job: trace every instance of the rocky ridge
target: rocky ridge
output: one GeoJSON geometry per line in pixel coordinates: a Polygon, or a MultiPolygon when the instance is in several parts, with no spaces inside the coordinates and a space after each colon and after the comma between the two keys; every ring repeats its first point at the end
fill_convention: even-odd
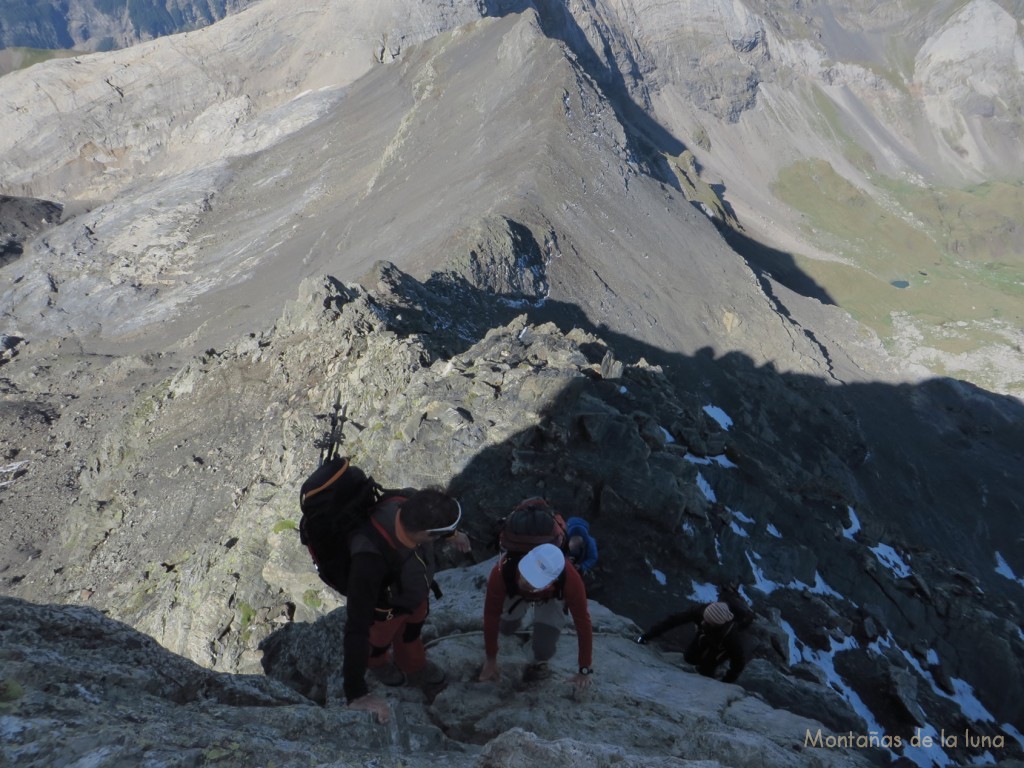
{"type": "MultiPolygon", "coordinates": [[[[65,406],[41,443],[85,418],[102,420],[101,438],[64,469],[78,499],[60,526],[63,544],[4,574],[12,594],[54,594],[69,602],[94,606],[154,637],[166,648],[213,670],[254,675],[269,664],[266,642],[328,616],[335,632],[344,614],[333,594],[317,580],[297,539],[295,488],[312,465],[334,404],[346,404],[345,450],[387,487],[445,484],[463,500],[476,559],[493,553],[495,523],[519,498],[542,493],[566,513],[588,516],[602,543],[604,581],[595,596],[642,625],[659,616],[668,602],[680,603],[731,585],[750,601],[759,617],[750,645],[757,660],[738,682],[773,705],[821,721],[834,732],[872,730],[905,737],[936,722],[1001,740],[1004,756],[1013,755],[1018,702],[1000,682],[1020,674],[1021,645],[1009,630],[1020,618],[1014,603],[983,594],[978,579],[949,565],[951,554],[892,546],[894,531],[872,507],[848,503],[860,491],[843,465],[865,450],[855,425],[819,399],[819,417],[804,415],[802,429],[831,431],[830,448],[814,458],[805,445],[799,462],[768,457],[780,436],[738,411],[735,424],[698,395],[678,389],[653,362],[618,362],[615,349],[593,332],[531,321],[523,314],[557,310],[531,295],[537,275],[525,254],[495,248],[492,259],[455,260],[478,285],[462,277],[456,265],[423,284],[383,262],[356,285],[323,278],[308,280],[272,330],[197,357],[157,384],[144,387],[112,419],[89,413],[84,393],[126,366],[125,360],[78,370],[79,399],[65,406]],[[521,286],[494,301],[497,284],[521,286]]],[[[802,407],[801,383],[762,377],[757,386],[766,400],[786,396],[802,407]]],[[[9,404],[31,380],[20,355],[5,370],[9,404]]],[[[307,696],[326,701],[321,677],[278,670],[307,696]]],[[[27,497],[45,476],[35,472],[12,479],[11,489],[27,497]]],[[[508,222],[499,223],[493,237],[514,242],[508,222]]],[[[135,371],[156,367],[138,360],[135,371]]]]}
{"type": "MultiPolygon", "coordinates": [[[[623,127],[621,146],[631,167],[678,189],[694,206],[740,235],[732,241],[758,271],[801,295],[851,308],[913,372],[955,375],[993,390],[1019,396],[1020,369],[1013,351],[1022,342],[1011,287],[1019,266],[1016,206],[1022,163],[1018,143],[1022,40],[1015,20],[1024,12],[1019,0],[956,0],[895,10],[859,0],[838,5],[726,4],[704,0],[672,5],[637,0],[588,4],[515,0],[426,4],[407,14],[402,1],[342,3],[312,0],[299,5],[266,0],[207,28],[102,56],[48,63],[2,78],[7,112],[0,112],[0,171],[5,193],[96,206],[133,189],[127,199],[169,200],[149,235],[185,262],[175,271],[160,268],[134,237],[116,238],[125,258],[144,257],[142,290],[183,280],[196,256],[180,237],[192,235],[231,172],[222,160],[249,156],[284,140],[337,108],[346,88],[376,69],[399,62],[420,43],[484,18],[536,13],[543,34],[562,43],[607,98],[623,127]],[[891,238],[864,244],[857,233],[878,227],[898,230],[891,238]],[[795,170],[800,177],[792,199],[780,189],[780,177],[795,170]],[[875,219],[839,225],[847,212],[866,208],[875,219]],[[963,286],[980,282],[980,292],[962,297],[963,286]],[[189,72],[187,89],[174,84],[180,72],[189,72]],[[890,292],[893,281],[909,291],[890,292]]],[[[387,153],[424,130],[413,110],[387,153]]],[[[308,213],[332,185],[307,187],[302,206],[308,213]]],[[[493,102],[504,88],[496,86],[459,114],[493,102]]],[[[537,77],[510,67],[504,82],[537,77]]],[[[451,66],[418,77],[423,87],[451,66]]],[[[445,90],[423,88],[421,105],[445,90]]],[[[79,230],[76,249],[90,247],[79,230]]],[[[35,308],[19,311],[23,323],[35,308]]],[[[490,146],[472,139],[464,147],[490,146]]]]}
{"type": "Polygon", "coordinates": [[[822,724],[772,708],[741,689],[688,674],[677,667],[674,659],[635,645],[629,637],[636,628],[593,603],[597,662],[605,670],[587,697],[573,699],[562,670],[574,664],[574,637],[563,637],[551,679],[525,690],[514,681],[523,664],[514,648],[503,653],[505,681],[483,685],[474,679],[482,653],[481,627],[483,566],[441,574],[445,597],[436,604],[426,628],[432,656],[450,672],[447,687],[428,696],[416,689],[386,690],[393,717],[385,727],[339,703],[337,657],[343,612],[333,612],[312,625],[289,625],[266,641],[268,676],[214,673],[168,652],[145,635],[85,607],[40,606],[0,597],[3,678],[0,683],[0,755],[14,764],[31,767],[93,763],[109,766],[308,765],[380,766],[382,759],[410,766],[449,765],[481,768],[554,764],[566,766],[832,766],[853,768],[872,764],[851,749],[806,748],[807,733],[818,734],[822,724]],[[318,702],[295,692],[302,685],[318,702]]]}

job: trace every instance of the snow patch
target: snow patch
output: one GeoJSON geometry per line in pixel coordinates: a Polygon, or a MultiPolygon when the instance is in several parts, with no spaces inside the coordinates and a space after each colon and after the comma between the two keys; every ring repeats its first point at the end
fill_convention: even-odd
{"type": "Polygon", "coordinates": [[[815,583],[813,587],[808,587],[800,582],[794,582],[806,591],[815,594],[819,594],[830,595],[844,601],[847,599],[828,585],[817,570],[815,573],[815,583]]]}
{"type": "MultiPolygon", "coordinates": [[[[934,694],[957,704],[966,718],[979,722],[994,722],[995,718],[988,711],[975,695],[972,686],[961,678],[950,678],[955,693],[951,695],[941,688],[930,670],[924,669],[915,656],[897,644],[890,633],[885,637],[874,642],[872,646],[878,653],[881,645],[894,648],[902,655],[921,677],[929,683],[934,694]]],[[[933,649],[928,651],[926,658],[929,664],[937,664],[940,659],[933,649]]]]}
{"type": "Polygon", "coordinates": [[[995,554],[996,564],[995,571],[1000,575],[1023,586],[1024,586],[1024,578],[1017,577],[1015,573],[998,550],[995,554]]]}
{"type": "Polygon", "coordinates": [[[782,535],[774,525],[774,524],[769,523],[766,528],[768,534],[774,537],[779,539],[783,538],[782,535]]]}
{"type": "Polygon", "coordinates": [[[712,584],[701,583],[691,580],[691,591],[688,598],[697,602],[705,603],[706,602],[714,602],[718,600],[718,591],[716,586],[712,584]]]}
{"type": "Polygon", "coordinates": [[[1022,748],[1024,748],[1024,735],[1016,728],[1011,724],[1005,723],[1000,726],[1003,731],[1015,739],[1019,743],[1022,748]]]}
{"type": "Polygon", "coordinates": [[[699,471],[697,477],[697,483],[698,487],[709,501],[713,503],[717,501],[716,495],[708,482],[699,471]]]}
{"type": "Polygon", "coordinates": [[[739,511],[727,508],[733,519],[730,520],[729,524],[734,533],[742,537],[749,537],[749,533],[739,524],[742,523],[750,525],[755,523],[756,521],[739,511]]]}
{"type": "Polygon", "coordinates": [[[755,563],[755,559],[761,560],[759,553],[746,551],[746,556],[754,577],[754,588],[766,594],[770,594],[778,589],[790,589],[814,594],[829,595],[843,601],[850,602],[840,593],[831,587],[824,579],[818,571],[815,572],[815,582],[813,586],[796,579],[784,584],[768,579],[761,568],[755,563]]]}
{"type": "Polygon", "coordinates": [[[844,537],[852,540],[855,534],[861,530],[861,524],[852,506],[847,508],[847,509],[850,520],[849,526],[844,528],[843,533],[844,537]]]}
{"type": "Polygon", "coordinates": [[[965,680],[958,678],[950,678],[954,691],[953,700],[957,702],[965,716],[972,720],[980,722],[994,722],[994,717],[977,698],[971,685],[965,680]]]}
{"type": "Polygon", "coordinates": [[[763,572],[756,564],[753,558],[761,559],[759,554],[755,553],[746,552],[746,557],[753,573],[754,579],[753,587],[767,595],[770,594],[780,587],[780,585],[766,578],[763,572]]]}
{"type": "Polygon", "coordinates": [[[655,568],[649,559],[645,557],[645,562],[660,585],[665,586],[667,583],[667,578],[665,574],[659,570],[655,568]]]}
{"type": "Polygon", "coordinates": [[[821,670],[831,687],[839,693],[864,720],[870,732],[876,732],[880,735],[884,734],[884,729],[879,725],[871,711],[858,695],[835,670],[835,657],[838,652],[854,650],[859,647],[855,637],[847,636],[840,642],[833,637],[829,638],[830,647],[828,650],[811,648],[801,641],[794,633],[793,638],[800,660],[810,663],[821,670]]]}
{"type": "MultiPolygon", "coordinates": [[[[29,461],[25,460],[0,467],[0,478],[4,475],[15,475],[22,466],[26,465],[29,461]]],[[[0,489],[12,485],[16,478],[16,476],[6,480],[0,481],[0,489]]]]}
{"type": "Polygon", "coordinates": [[[780,625],[788,637],[788,647],[789,651],[787,664],[792,666],[801,660],[801,653],[799,649],[799,640],[792,626],[786,620],[780,620],[780,625]]]}
{"type": "Polygon", "coordinates": [[[731,520],[729,523],[731,530],[737,535],[743,537],[749,537],[748,532],[744,529],[735,521],[731,520]]]}
{"type": "Polygon", "coordinates": [[[740,511],[730,509],[731,514],[736,518],[742,522],[748,524],[752,524],[756,521],[740,511]]]}
{"type": "Polygon", "coordinates": [[[712,418],[725,430],[728,431],[733,424],[733,420],[719,407],[712,405],[707,405],[703,407],[704,412],[708,414],[712,418]]]}
{"type": "Polygon", "coordinates": [[[691,463],[705,466],[709,466],[715,464],[724,468],[731,469],[738,468],[738,465],[728,459],[725,455],[721,455],[706,457],[698,457],[688,452],[684,457],[685,460],[691,463]]]}
{"type": "MultiPolygon", "coordinates": [[[[881,739],[885,735],[885,731],[878,722],[873,713],[855,691],[839,674],[835,667],[835,658],[838,653],[859,648],[856,638],[846,637],[841,642],[829,637],[830,647],[827,651],[812,648],[799,639],[792,626],[781,620],[780,625],[789,638],[789,666],[802,661],[817,666],[831,686],[865,722],[868,733],[881,739]]],[[[923,737],[930,737],[931,746],[911,747],[908,739],[904,739],[903,756],[922,768],[952,765],[951,760],[941,747],[941,736],[932,725],[927,724],[917,731],[924,744],[929,742],[923,737]]],[[[887,750],[894,761],[900,756],[891,750],[887,750]]],[[[871,647],[877,649],[874,642],[871,647]]]]}
{"type": "Polygon", "coordinates": [[[881,564],[887,568],[898,578],[906,578],[910,576],[912,572],[910,568],[900,555],[890,546],[884,543],[880,543],[874,547],[869,548],[881,564]]]}
{"type": "Polygon", "coordinates": [[[941,747],[941,736],[931,724],[926,724],[924,727],[916,730],[921,744],[930,744],[930,746],[912,746],[908,744],[904,750],[904,756],[922,768],[933,768],[937,766],[942,768],[953,765],[952,761],[941,747]]]}

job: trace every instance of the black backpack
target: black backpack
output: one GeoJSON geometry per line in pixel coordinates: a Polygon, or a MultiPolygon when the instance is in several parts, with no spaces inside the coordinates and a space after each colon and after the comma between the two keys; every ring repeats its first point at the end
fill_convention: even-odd
{"type": "Polygon", "coordinates": [[[347,585],[351,560],[350,543],[352,534],[367,522],[374,507],[382,498],[382,489],[373,479],[351,463],[348,458],[335,456],[328,459],[305,480],[300,489],[300,506],[302,513],[299,529],[301,542],[308,548],[320,577],[326,584],[343,595],[347,594],[347,585]]]}

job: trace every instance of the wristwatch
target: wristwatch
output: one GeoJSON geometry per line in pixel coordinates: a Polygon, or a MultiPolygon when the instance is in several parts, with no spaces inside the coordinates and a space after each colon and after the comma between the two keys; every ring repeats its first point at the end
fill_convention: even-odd
{"type": "Polygon", "coordinates": [[[594,670],[590,667],[584,667],[579,667],[579,674],[584,675],[591,675],[594,670]]]}

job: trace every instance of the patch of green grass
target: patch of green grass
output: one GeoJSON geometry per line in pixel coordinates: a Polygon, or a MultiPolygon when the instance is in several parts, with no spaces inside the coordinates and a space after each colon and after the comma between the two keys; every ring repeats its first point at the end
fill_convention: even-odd
{"type": "Polygon", "coordinates": [[[23,697],[25,692],[23,687],[17,681],[9,679],[0,680],[0,703],[8,703],[13,702],[23,697]]]}
{"type": "Polygon", "coordinates": [[[249,604],[241,600],[238,604],[240,623],[240,635],[243,641],[247,643],[250,637],[250,626],[253,620],[257,616],[257,611],[249,604]]]}
{"type": "Polygon", "coordinates": [[[887,209],[842,177],[826,161],[814,159],[796,163],[782,170],[773,188],[775,195],[789,205],[805,214],[808,222],[807,227],[823,245],[829,245],[862,268],[885,281],[901,279],[908,270],[922,269],[934,263],[940,256],[940,249],[927,233],[909,223],[897,212],[887,209]]]}
{"type": "Polygon", "coordinates": [[[844,119],[835,103],[820,89],[816,87],[812,90],[812,104],[814,112],[819,118],[818,127],[820,133],[831,136],[839,146],[845,158],[855,167],[867,173],[874,172],[876,165],[874,157],[856,141],[846,130],[844,126],[844,119]]]}
{"type": "Polygon", "coordinates": [[[1019,184],[991,182],[963,189],[945,188],[922,188],[883,177],[874,180],[877,185],[891,195],[918,218],[926,229],[934,233],[946,258],[964,270],[972,270],[978,279],[996,289],[1010,291],[1020,297],[1024,278],[1024,225],[1019,214],[1024,208],[1024,188],[1019,184]]]}
{"type": "Polygon", "coordinates": [[[1024,320],[1024,229],[1018,213],[1024,209],[1024,186],[995,182],[964,189],[924,187],[885,177],[871,176],[876,192],[855,187],[823,160],[811,159],[794,164],[781,171],[772,190],[779,199],[805,215],[805,235],[824,250],[842,257],[844,264],[795,256],[798,266],[828,292],[838,304],[884,337],[892,333],[890,313],[905,312],[935,331],[926,335],[936,348],[954,353],[999,340],[976,325],[954,337],[940,330],[943,325],[963,321],[986,321],[996,317],[1017,324],[1024,320]],[[892,284],[901,281],[908,283],[904,290],[892,284]]]}
{"type": "Polygon", "coordinates": [[[812,89],[811,97],[813,110],[809,114],[818,116],[818,128],[820,133],[831,135],[843,144],[852,143],[852,140],[843,127],[838,108],[830,98],[817,86],[812,89]]]}
{"type": "Polygon", "coordinates": [[[241,744],[238,742],[226,742],[228,743],[215,744],[206,749],[203,754],[204,762],[209,763],[213,763],[221,761],[228,761],[234,764],[238,764],[242,761],[241,744]]]}
{"type": "Polygon", "coordinates": [[[298,525],[295,520],[287,519],[281,519],[273,527],[273,533],[277,534],[289,530],[298,530],[298,525]]]}
{"type": "Polygon", "coordinates": [[[303,603],[308,607],[315,610],[321,608],[323,604],[322,600],[320,599],[318,591],[314,589],[307,589],[303,595],[303,603]]]}

